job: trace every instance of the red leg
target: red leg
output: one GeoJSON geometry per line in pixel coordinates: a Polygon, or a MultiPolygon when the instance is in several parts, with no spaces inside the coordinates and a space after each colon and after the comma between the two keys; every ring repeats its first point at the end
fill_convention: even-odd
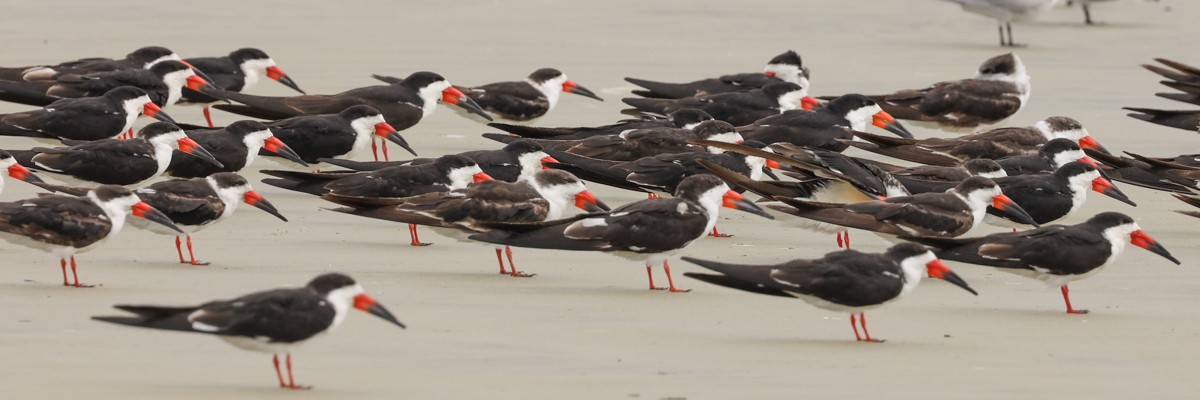
{"type": "Polygon", "coordinates": [[[286,364],[288,372],[288,379],[289,383],[287,388],[295,390],[306,390],[311,389],[311,386],[305,386],[297,385],[295,382],[292,370],[292,362],[291,357],[289,352],[286,358],[286,364]]]}
{"type": "Polygon", "coordinates": [[[64,259],[60,259],[60,264],[62,272],[63,278],[63,286],[70,286],[67,275],[67,261],[64,257],[64,259]]]}
{"type": "Polygon", "coordinates": [[[505,266],[502,255],[503,250],[499,248],[495,249],[497,259],[500,267],[500,274],[504,274],[507,275],[508,273],[505,267],[505,266]]]}
{"type": "Polygon", "coordinates": [[[278,355],[276,354],[273,359],[274,366],[276,371],[279,382],[280,388],[286,388],[287,386],[286,382],[284,381],[280,367],[280,364],[278,359],[278,355]]]}
{"type": "Polygon", "coordinates": [[[870,337],[867,327],[867,322],[865,317],[865,313],[859,313],[859,321],[862,326],[866,342],[881,343],[885,341],[882,339],[874,339],[870,337]]]}
{"type": "Polygon", "coordinates": [[[386,141],[382,140],[380,140],[380,142],[385,161],[390,161],[390,158],[388,152],[388,146],[386,141]]]}
{"type": "Polygon", "coordinates": [[[215,126],[213,122],[212,121],[211,116],[210,107],[206,105],[206,106],[203,107],[203,114],[209,127],[211,128],[215,126]]]}
{"type": "Polygon", "coordinates": [[[664,270],[668,279],[670,292],[677,292],[675,293],[684,292],[690,292],[691,289],[682,290],[678,289],[674,286],[671,272],[668,260],[664,260],[663,265],[664,270]]]}
{"type": "Polygon", "coordinates": [[[427,246],[432,243],[424,243],[420,242],[419,237],[417,231],[417,224],[408,224],[411,240],[411,246],[427,246]]]}
{"type": "MultiPolygon", "coordinates": [[[[862,341],[862,339],[859,333],[857,323],[856,316],[853,314],[851,314],[850,319],[850,321],[856,337],[856,341],[862,341]]],[[[840,232],[839,234],[839,239],[840,237],[840,232]]]]}
{"type": "Polygon", "coordinates": [[[836,233],[836,239],[838,247],[840,248],[844,248],[844,244],[843,239],[841,232],[836,233]]]}
{"type": "Polygon", "coordinates": [[[377,145],[374,138],[372,138],[371,141],[371,147],[373,155],[375,161],[379,161],[377,146],[377,145]]]}
{"type": "Polygon", "coordinates": [[[71,267],[72,275],[74,279],[74,287],[79,288],[89,288],[93,286],[89,285],[84,285],[80,283],[77,274],[77,265],[73,255],[70,258],[70,263],[71,267]]]}
{"type": "Polygon", "coordinates": [[[649,289],[652,290],[663,290],[666,288],[657,287],[654,285],[653,280],[652,273],[652,269],[651,265],[647,264],[646,266],[646,270],[649,282],[649,289]]]}
{"type": "Polygon", "coordinates": [[[187,247],[189,251],[189,256],[191,260],[191,265],[197,266],[208,265],[211,263],[205,262],[199,262],[195,259],[193,249],[192,241],[189,234],[187,235],[186,242],[187,247]]]}
{"type": "Polygon", "coordinates": [[[1087,314],[1090,310],[1083,309],[1077,310],[1072,307],[1069,297],[1069,291],[1068,286],[1064,284],[1060,289],[1064,299],[1067,309],[1067,313],[1072,314],[1087,314]]]}
{"type": "Polygon", "coordinates": [[[181,240],[179,236],[175,236],[175,246],[176,246],[179,259],[179,263],[183,264],[188,262],[184,259],[182,253],[181,240]]]}
{"type": "Polygon", "coordinates": [[[511,247],[507,246],[506,245],[505,250],[509,263],[512,278],[513,277],[531,277],[537,274],[528,274],[521,272],[517,270],[513,261],[513,253],[511,247]]]}
{"type": "Polygon", "coordinates": [[[130,128],[126,134],[125,140],[126,138],[126,140],[135,138],[134,137],[134,132],[132,128],[130,128]]]}
{"type": "Polygon", "coordinates": [[[657,194],[653,193],[648,193],[647,196],[648,199],[652,199],[659,198],[659,197],[657,194]]]}
{"type": "Polygon", "coordinates": [[[720,238],[725,238],[730,237],[733,235],[725,234],[721,234],[718,230],[716,226],[714,226],[711,233],[710,232],[709,236],[720,238]]]}
{"type": "Polygon", "coordinates": [[[849,232],[848,230],[844,232],[844,236],[845,238],[844,240],[846,248],[848,249],[851,247],[850,244],[850,237],[849,232]]]}

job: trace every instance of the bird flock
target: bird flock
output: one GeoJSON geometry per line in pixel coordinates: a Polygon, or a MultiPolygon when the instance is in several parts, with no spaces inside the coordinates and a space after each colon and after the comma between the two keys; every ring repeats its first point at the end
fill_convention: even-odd
{"type": "MultiPolygon", "coordinates": [[[[1103,212],[1072,226],[1055,223],[1079,211],[1091,191],[1136,207],[1117,182],[1168,192],[1188,204],[1200,208],[1200,155],[1153,157],[1109,151],[1070,116],[1047,116],[1032,126],[1005,126],[1030,100],[1030,76],[1020,57],[1009,52],[982,61],[974,76],[883,94],[810,95],[811,76],[798,53],[789,51],[770,59],[763,70],[684,83],[625,78],[637,87],[616,123],[581,127],[535,127],[531,122],[555,109],[564,93],[602,101],[599,96],[552,67],[539,69],[520,80],[469,87],[453,85],[435,72],[416,72],[402,78],[374,75],[382,84],[327,94],[308,94],[263,51],[246,47],[219,57],[184,58],[164,47],[144,47],[118,59],[89,58],[55,64],[0,68],[0,100],[41,108],[0,116],[0,135],[24,137],[43,145],[0,151],[0,163],[9,176],[52,192],[34,198],[0,202],[0,237],[11,244],[40,250],[58,257],[64,286],[82,288],[74,255],[102,246],[126,225],[174,237],[179,263],[199,265],[190,235],[228,218],[242,202],[288,221],[240,172],[264,159],[279,166],[261,170],[266,186],[312,195],[312,207],[404,224],[413,247],[424,247],[420,229],[491,249],[504,277],[529,278],[536,274],[517,269],[513,248],[604,252],[642,263],[650,290],[688,292],[670,271],[674,255],[709,271],[683,275],[702,282],[757,294],[798,298],[818,308],[848,313],[857,341],[882,342],[867,331],[866,312],[910,294],[925,276],[978,293],[941,260],[992,267],[1036,279],[1061,290],[1067,313],[1087,313],[1071,304],[1067,284],[1093,275],[1116,262],[1128,243],[1180,263],[1124,212],[1103,212]],[[748,265],[685,256],[696,240],[721,240],[717,214],[725,207],[763,217],[759,223],[833,233],[838,250],[771,265],[748,265]],[[388,142],[418,156],[400,133],[434,112],[444,102],[467,118],[486,123],[497,148],[392,161],[388,142]],[[612,207],[587,188],[588,183],[645,193],[646,199],[612,207]],[[896,243],[880,254],[851,250],[851,230],[869,232],[896,243]],[[165,111],[183,103],[203,106],[204,125],[181,124],[165,111]],[[246,92],[265,77],[301,93],[284,97],[257,96],[246,92]],[[213,127],[210,108],[253,118],[213,127]],[[1002,233],[968,236],[983,224],[1005,227],[1002,233]],[[134,131],[135,120],[143,116],[157,120],[134,131]],[[667,285],[655,284],[655,268],[660,266],[667,285]],[[907,126],[922,127],[919,138],[907,126]]],[[[347,274],[327,272],[299,288],[269,290],[193,306],[115,305],[127,314],[93,319],[128,326],[211,334],[242,349],[272,354],[280,388],[305,389],[293,377],[290,349],[339,325],[352,307],[406,327],[347,274]]],[[[1160,65],[1145,65],[1179,93],[1159,93],[1163,97],[1200,106],[1200,69],[1159,58],[1160,65]]],[[[1200,112],[1130,108],[1132,117],[1189,131],[1200,129],[1200,112]]]]}

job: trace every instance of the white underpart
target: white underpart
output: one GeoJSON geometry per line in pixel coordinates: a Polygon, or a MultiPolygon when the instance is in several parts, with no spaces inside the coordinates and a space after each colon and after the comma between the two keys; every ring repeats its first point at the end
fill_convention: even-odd
{"type": "Polygon", "coordinates": [[[350,152],[341,157],[347,159],[354,159],[359,154],[365,151],[371,142],[375,132],[375,125],[386,122],[382,115],[374,115],[376,116],[362,117],[351,121],[350,124],[356,136],[351,148],[350,152]]]}
{"type": "Polygon", "coordinates": [[[155,159],[157,166],[155,177],[161,175],[168,168],[173,155],[173,151],[179,148],[179,140],[187,137],[183,130],[178,130],[158,135],[148,140],[152,146],[155,159]]]}
{"type": "Polygon", "coordinates": [[[764,173],[764,168],[766,164],[766,159],[755,156],[745,156],[744,161],[750,170],[750,174],[749,177],[754,180],[761,180],[764,173]]]}
{"type": "Polygon", "coordinates": [[[474,182],[474,175],[483,171],[477,166],[468,166],[452,169],[448,175],[450,182],[449,189],[452,190],[465,188],[470,184],[474,182]]]}
{"type": "Polygon", "coordinates": [[[145,64],[143,68],[145,69],[149,69],[155,65],[162,62],[167,61],[182,61],[181,57],[175,53],[173,53],[168,55],[162,56],[145,64]]]}
{"type": "Polygon", "coordinates": [[[209,177],[205,179],[217,194],[217,197],[221,200],[225,208],[217,221],[212,221],[209,223],[218,221],[229,217],[235,212],[239,205],[244,202],[244,195],[253,189],[248,184],[246,185],[223,188],[219,188],[216,181],[213,178],[209,177]]]}
{"type": "Polygon", "coordinates": [[[423,102],[422,107],[422,118],[427,117],[435,111],[442,97],[442,91],[453,86],[448,82],[444,80],[440,81],[434,82],[420,89],[418,93],[423,102]]]}
{"type": "Polygon", "coordinates": [[[244,92],[257,84],[260,79],[266,74],[266,69],[277,64],[270,58],[262,59],[246,60],[239,66],[244,75],[244,82],[241,91],[244,92]]]}
{"type": "Polygon", "coordinates": [[[997,186],[989,190],[980,189],[965,195],[955,191],[954,193],[962,199],[968,204],[973,219],[972,224],[972,228],[980,226],[987,214],[987,207],[993,203],[994,197],[1002,194],[1002,190],[997,186]]]}
{"type": "Polygon", "coordinates": [[[785,111],[801,108],[802,104],[802,99],[808,95],[807,90],[802,88],[802,89],[793,91],[785,94],[779,97],[778,101],[781,113],[785,111]]]}
{"type": "MultiPolygon", "coordinates": [[[[704,139],[709,140],[727,143],[739,143],[745,140],[744,138],[739,132],[733,131],[731,132],[726,132],[715,134],[704,139]]],[[[720,154],[725,152],[725,150],[717,147],[706,147],[707,151],[712,154],[720,154]]]]}
{"type": "Polygon", "coordinates": [[[857,131],[865,131],[867,125],[873,121],[874,115],[882,111],[881,107],[877,105],[871,105],[869,106],[863,107],[850,111],[845,117],[846,120],[850,122],[850,128],[857,131]]]}
{"type": "Polygon", "coordinates": [[[806,89],[810,88],[808,78],[804,77],[803,70],[797,66],[789,64],[767,64],[763,72],[773,72],[776,78],[780,79],[786,82],[794,83],[806,89]]]}
{"type": "Polygon", "coordinates": [[[520,180],[533,180],[534,174],[543,169],[541,160],[549,156],[545,152],[537,151],[523,154],[518,157],[518,163],[521,168],[521,171],[517,179],[520,180]]]}
{"type": "Polygon", "coordinates": [[[164,83],[168,89],[168,96],[167,100],[163,106],[163,108],[173,105],[182,97],[182,88],[186,86],[188,78],[196,74],[190,69],[184,69],[166,74],[163,78],[164,83]]]}
{"type": "Polygon", "coordinates": [[[2,193],[4,188],[6,179],[8,175],[8,168],[17,163],[15,159],[10,157],[6,159],[0,160],[0,193],[2,193]]]}
{"type": "Polygon", "coordinates": [[[705,229],[701,232],[711,232],[717,222],[719,210],[723,206],[724,196],[730,189],[726,184],[722,184],[701,194],[698,198],[698,202],[707,214],[708,218],[705,229]]]}
{"type": "Polygon", "coordinates": [[[904,284],[899,295],[891,300],[898,299],[912,292],[920,282],[923,276],[928,275],[928,269],[927,264],[938,259],[932,252],[927,252],[921,255],[907,258],[900,262],[900,266],[903,273],[904,284]]]}
{"type": "Polygon", "coordinates": [[[588,189],[580,182],[576,182],[572,184],[562,184],[543,187],[539,185],[535,182],[531,181],[531,185],[535,188],[542,197],[548,201],[549,207],[545,220],[553,220],[561,218],[569,208],[574,206],[575,196],[588,189]]]}
{"type": "Polygon", "coordinates": [[[272,132],[268,129],[252,132],[243,137],[243,143],[247,148],[248,151],[243,169],[250,166],[252,162],[256,159],[260,149],[264,146],[266,140],[274,136],[272,132]]]}
{"type": "Polygon", "coordinates": [[[1057,288],[1074,281],[1085,279],[1098,273],[1115,261],[1124,250],[1126,245],[1130,242],[1130,233],[1141,229],[1135,222],[1105,229],[1101,234],[1110,244],[1110,254],[1103,264],[1083,274],[1071,275],[1062,275],[1052,274],[1046,269],[1034,266],[1032,271],[1021,269],[1002,269],[1044,282],[1050,288],[1057,288]]]}
{"type": "Polygon", "coordinates": [[[1091,189],[1092,181],[1100,176],[1099,171],[1090,171],[1090,172],[1069,178],[1069,185],[1072,191],[1072,207],[1064,217],[1071,215],[1078,211],[1085,201],[1087,194],[1091,189]]]}
{"type": "Polygon", "coordinates": [[[1086,154],[1081,150],[1071,150],[1069,151],[1061,152],[1055,155],[1052,160],[1053,166],[1056,169],[1070,162],[1077,161],[1086,157],[1086,154]]]}
{"type": "Polygon", "coordinates": [[[126,100],[122,103],[121,107],[125,113],[125,123],[120,131],[117,135],[129,131],[138,117],[142,115],[145,105],[152,102],[148,96],[142,96],[137,98],[126,100]]]}
{"type": "MultiPolygon", "coordinates": [[[[96,197],[94,192],[88,192],[86,197],[101,208],[106,217],[110,220],[112,226],[110,231],[104,238],[89,246],[82,249],[76,250],[79,252],[85,251],[100,245],[120,232],[124,225],[126,217],[128,216],[133,206],[141,201],[136,195],[131,195],[124,197],[112,199],[107,202],[102,202],[96,197]]],[[[76,251],[72,251],[68,254],[54,254],[61,258],[68,257],[76,251]]]]}
{"type": "Polygon", "coordinates": [[[562,84],[568,80],[567,76],[564,74],[555,78],[539,83],[538,83],[526,78],[526,82],[532,86],[540,92],[547,98],[548,104],[547,112],[555,107],[559,99],[563,89],[562,84]]]}

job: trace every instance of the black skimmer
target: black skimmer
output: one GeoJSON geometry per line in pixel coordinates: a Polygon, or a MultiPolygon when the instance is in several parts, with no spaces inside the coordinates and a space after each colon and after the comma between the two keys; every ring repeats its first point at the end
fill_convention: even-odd
{"type": "Polygon", "coordinates": [[[803,66],[801,58],[796,52],[790,50],[769,60],[763,72],[730,74],[715,78],[706,79],[685,83],[666,83],[626,77],[626,81],[646,89],[633,91],[634,95],[650,98],[676,99],[731,92],[738,92],[761,88],[772,83],[785,82],[795,83],[804,87],[809,87],[810,72],[803,66]]]}
{"type": "MultiPolygon", "coordinates": [[[[461,91],[477,103],[486,111],[502,119],[512,121],[532,121],[543,116],[555,107],[562,92],[571,93],[603,101],[598,95],[571,80],[561,71],[551,68],[542,68],[535,71],[522,81],[501,82],[472,87],[455,86],[461,91]]],[[[402,79],[388,76],[372,75],[377,79],[390,84],[397,83],[402,79]]]]}
{"type": "Polygon", "coordinates": [[[1067,117],[1055,116],[1042,120],[1029,127],[1012,127],[998,128],[952,138],[903,139],[877,135],[854,131],[855,136],[864,141],[845,141],[848,145],[879,154],[912,162],[933,165],[952,166],[961,164],[963,160],[979,158],[998,159],[1015,155],[1036,153],[1039,148],[1049,141],[1056,138],[1066,138],[1077,142],[1081,149],[1093,149],[1108,153],[1107,149],[1100,145],[1078,121],[1067,117]]]}
{"type": "Polygon", "coordinates": [[[211,151],[218,163],[204,163],[181,157],[173,158],[166,172],[167,175],[178,178],[202,178],[218,172],[238,172],[252,164],[259,154],[261,149],[275,154],[300,165],[307,166],[297,153],[273,134],[272,130],[260,121],[244,120],[235,122],[223,128],[187,131],[187,136],[203,147],[211,151]]]}
{"type": "Polygon", "coordinates": [[[1142,156],[1137,154],[1126,152],[1129,157],[1121,157],[1095,152],[1087,153],[1109,167],[1100,170],[1105,172],[1106,176],[1114,180],[1149,189],[1182,194],[1193,194],[1200,190],[1200,166],[1180,163],[1175,159],[1192,160],[1196,159],[1195,155],[1172,158],[1158,158],[1142,156]]]}
{"type": "MultiPolygon", "coordinates": [[[[227,91],[242,92],[254,86],[263,76],[276,81],[300,93],[305,94],[293,80],[279,68],[271,57],[261,50],[254,48],[243,48],[233,51],[226,56],[218,57],[189,58],[184,61],[204,75],[214,86],[227,91]]],[[[194,91],[185,93],[182,102],[186,104],[200,104],[204,107],[203,112],[209,127],[213,127],[209,106],[223,100],[194,91]]]]}
{"type": "MultiPolygon", "coordinates": [[[[312,115],[299,116],[267,123],[275,137],[294,150],[301,160],[308,164],[319,164],[319,158],[354,158],[365,151],[370,142],[373,154],[375,149],[372,138],[378,136],[395,143],[414,155],[417,154],[396,129],[386,122],[383,116],[378,110],[366,105],[356,105],[334,114],[312,115]]],[[[260,151],[260,155],[274,157],[274,153],[267,151],[260,151]]],[[[386,147],[383,154],[388,157],[386,147]]]]}
{"type": "MultiPolygon", "coordinates": [[[[732,152],[714,153],[697,153],[693,152],[672,154],[665,154],[628,161],[611,161],[594,159],[560,151],[548,150],[547,152],[559,162],[545,163],[547,167],[569,171],[582,179],[622,189],[651,193],[674,193],[685,178],[699,174],[712,174],[709,170],[696,162],[700,160],[719,165],[756,180],[761,178],[767,165],[766,160],[761,157],[732,152]]],[[[741,143],[743,146],[760,149],[766,147],[760,142],[750,141],[741,143]]]]}
{"type": "Polygon", "coordinates": [[[156,105],[163,108],[173,105],[181,98],[184,88],[213,94],[212,86],[182,62],[169,60],[158,63],[148,69],[136,69],[100,72],[83,75],[65,75],[44,81],[22,82],[0,81],[0,100],[38,106],[46,106],[61,98],[75,98],[100,96],[113,89],[123,86],[132,86],[144,90],[156,105]]]}
{"type": "Polygon", "coordinates": [[[1020,22],[1030,20],[1053,7],[1061,0],[945,0],[959,5],[966,11],[992,18],[997,21],[1001,47],[1023,47],[1025,44],[1018,44],[1013,41],[1011,26],[1012,22],[1020,22]],[[1004,38],[1007,29],[1007,40],[1004,38]]]}
{"type": "Polygon", "coordinates": [[[1163,58],[1155,58],[1154,60],[1167,66],[1163,67],[1142,63],[1142,67],[1168,79],[1159,83],[1184,93],[1155,93],[1156,96],[1200,106],[1200,68],[1163,58]]]}
{"type": "MultiPolygon", "coordinates": [[[[0,150],[0,169],[3,169],[8,176],[20,180],[28,182],[32,184],[37,184],[44,182],[35,174],[34,174],[25,167],[19,164],[12,154],[4,150],[0,150]]],[[[5,179],[0,175],[0,192],[2,192],[5,185],[5,179]]]]}
{"type": "Polygon", "coordinates": [[[1156,124],[1180,129],[1191,132],[1200,132],[1200,110],[1165,110],[1144,108],[1124,107],[1125,110],[1134,111],[1126,115],[1133,118],[1149,122],[1156,124]]]}
{"type": "Polygon", "coordinates": [[[706,96],[678,99],[625,98],[621,101],[635,108],[622,111],[625,113],[635,115],[664,115],[683,108],[694,108],[703,110],[715,119],[725,121],[738,126],[749,124],[755,121],[784,111],[802,108],[810,109],[817,105],[816,100],[807,95],[807,88],[793,83],[782,82],[768,85],[762,88],[743,92],[724,93],[706,96]]]}
{"type": "MultiPolygon", "coordinates": [[[[550,162],[558,162],[554,158],[545,153],[542,146],[531,140],[519,140],[510,143],[498,150],[478,150],[465,152],[457,154],[474,162],[487,174],[498,181],[513,182],[531,177],[535,172],[544,169],[543,163],[550,162]]],[[[321,159],[322,162],[357,171],[373,171],[388,167],[402,165],[421,165],[435,162],[437,158],[421,158],[403,161],[365,162],[339,159],[321,159]]]]}
{"type": "Polygon", "coordinates": [[[14,155],[27,167],[46,172],[65,183],[93,186],[97,184],[130,186],[139,184],[163,174],[175,158],[195,158],[198,163],[206,163],[221,166],[220,162],[204,147],[189,137],[175,125],[167,122],[156,122],[141,128],[136,138],[128,140],[106,139],[84,142],[67,147],[51,148],[37,147],[27,151],[13,151],[14,155]],[[189,156],[181,157],[172,157],[176,149],[189,156]]]}
{"type": "Polygon", "coordinates": [[[303,115],[331,114],[340,112],[354,105],[368,105],[382,113],[386,121],[398,131],[402,131],[413,126],[436,110],[439,101],[455,105],[490,120],[490,116],[473,100],[454,87],[443,77],[435,73],[422,71],[413,73],[398,83],[357,88],[331,95],[307,95],[283,97],[256,96],[237,92],[221,91],[222,95],[240,104],[220,104],[213,106],[221,110],[252,117],[277,120],[303,115]]]}
{"type": "MultiPolygon", "coordinates": [[[[614,161],[631,161],[646,157],[651,157],[662,154],[697,152],[705,152],[705,148],[689,145],[688,140],[709,140],[733,143],[743,142],[743,137],[732,125],[722,121],[711,120],[700,123],[693,129],[667,128],[637,129],[617,135],[593,136],[585,139],[565,140],[526,139],[510,135],[485,133],[483,137],[506,143],[524,140],[532,140],[548,148],[591,158],[614,161]]],[[[707,151],[722,152],[723,150],[710,147],[707,151]]]]}
{"type": "Polygon", "coordinates": [[[856,203],[844,204],[814,202],[783,196],[774,197],[786,205],[771,204],[767,207],[796,216],[821,222],[896,236],[913,235],[944,237],[955,237],[963,235],[972,228],[981,224],[991,205],[1025,224],[1037,226],[1038,224],[1025,209],[1004,193],[999,185],[990,179],[977,176],[964,180],[952,189],[942,193],[924,193],[856,203]]]}
{"type": "Polygon", "coordinates": [[[368,313],[404,328],[404,324],[399,321],[349,276],[338,273],[328,273],[316,277],[303,288],[277,289],[253,293],[230,300],[211,301],[197,306],[185,307],[169,306],[119,305],[113,307],[132,313],[137,316],[96,316],[95,320],[136,327],[211,334],[240,349],[274,355],[274,364],[281,389],[308,389],[312,387],[296,385],[292,371],[291,349],[332,330],[341,324],[351,307],[368,313]],[[287,379],[285,383],[280,366],[279,354],[286,354],[287,379]]]}
{"type": "MultiPolygon", "coordinates": [[[[400,199],[379,201],[328,194],[321,196],[327,200],[347,206],[333,211],[373,218],[432,227],[437,233],[469,243],[468,235],[490,232],[489,223],[537,223],[561,218],[571,205],[590,212],[610,211],[608,207],[586,188],[580,180],[565,171],[545,170],[536,173],[532,178],[512,183],[494,180],[447,192],[438,192],[400,199]],[[395,205],[389,204],[397,201],[403,202],[395,205]]],[[[501,273],[516,277],[532,277],[515,268],[511,249],[506,246],[494,246],[501,273]],[[507,253],[511,272],[506,271],[501,253],[507,253]]]]}
{"type": "Polygon", "coordinates": [[[901,124],[872,100],[860,94],[848,94],[836,98],[813,111],[801,110],[790,110],[758,120],[751,124],[738,129],[748,140],[756,140],[770,144],[784,142],[801,146],[818,147],[836,151],[844,150],[847,146],[838,140],[854,138],[847,130],[864,131],[868,124],[884,129],[903,138],[912,139],[912,134],[901,124]]]}
{"type": "Polygon", "coordinates": [[[568,127],[550,128],[498,123],[489,123],[488,125],[514,135],[534,139],[563,140],[577,140],[595,136],[617,135],[639,129],[672,128],[692,129],[701,122],[712,120],[712,116],[702,110],[691,108],[684,108],[668,114],[667,118],[627,119],[611,124],[593,127],[568,127]]]}
{"type": "MultiPolygon", "coordinates": [[[[425,164],[392,166],[372,171],[356,172],[315,173],[277,170],[262,170],[263,173],[276,177],[262,180],[266,184],[294,191],[316,195],[332,194],[340,196],[362,198],[396,198],[409,197],[434,192],[442,192],[465,188],[469,184],[494,179],[478,167],[477,163],[466,157],[455,155],[447,155],[425,164]]],[[[409,224],[409,230],[412,246],[425,246],[429,244],[420,242],[416,224],[409,224]]]]}
{"type": "Polygon", "coordinates": [[[949,131],[969,131],[1002,123],[1023,108],[1028,101],[1030,90],[1030,78],[1023,63],[1015,54],[1010,53],[988,59],[979,68],[974,78],[936,83],[924,89],[906,90],[884,95],[869,96],[885,110],[898,119],[909,121],[918,126],[949,131]]]}
{"type": "Polygon", "coordinates": [[[113,138],[130,130],[138,116],[145,115],[166,122],[174,123],[174,120],[152,101],[144,90],[129,86],[122,86],[109,90],[100,96],[57,100],[41,109],[16,113],[0,115],[0,136],[20,136],[56,142],[60,140],[93,140],[113,138]]]}
{"type": "Polygon", "coordinates": [[[928,248],[910,243],[900,243],[880,254],[864,253],[848,249],[829,253],[818,259],[795,259],[782,264],[759,265],[740,265],[683,257],[687,261],[719,273],[684,273],[689,277],[720,286],[759,294],[798,298],[814,306],[827,310],[851,313],[850,319],[857,341],[883,342],[883,339],[872,338],[867,329],[865,311],[874,309],[899,299],[915,289],[924,276],[945,280],[973,294],[978,295],[964,280],[944,265],[928,248]],[[858,334],[860,323],[864,334],[858,334]]]}
{"type": "Polygon", "coordinates": [[[1060,287],[1068,313],[1081,314],[1089,312],[1072,308],[1067,283],[1092,276],[1114,262],[1129,243],[1148,250],[1175,263],[1180,264],[1165,248],[1143,231],[1131,217],[1117,212],[1104,212],[1094,216],[1083,223],[1075,225],[1050,225],[1027,231],[993,234],[978,238],[945,239],[941,238],[906,238],[937,248],[935,252],[943,259],[994,267],[1042,281],[1051,287],[1060,287]]]}
{"type": "Polygon", "coordinates": [[[904,168],[895,168],[883,167],[881,162],[868,164],[877,166],[886,171],[910,193],[918,193],[941,192],[951,189],[962,181],[973,176],[979,176],[991,179],[1008,176],[1002,166],[994,160],[986,159],[973,159],[965,162],[961,165],[952,167],[940,166],[920,166],[904,168]]]}
{"type": "Polygon", "coordinates": [[[1065,138],[1056,138],[1047,142],[1038,149],[1036,154],[1026,154],[1014,155],[994,160],[1003,168],[1007,176],[1011,176],[1053,172],[1070,161],[1080,161],[1097,167],[1093,160],[1083,151],[1076,141],[1065,138]]]}
{"type": "Polygon", "coordinates": [[[651,271],[652,266],[661,263],[668,279],[670,292],[688,292],[675,287],[667,258],[704,236],[716,225],[719,208],[726,207],[754,213],[770,219],[770,215],[728,187],[720,178],[712,175],[695,175],[687,178],[678,185],[674,198],[652,198],[630,203],[605,213],[589,213],[570,218],[536,224],[493,224],[491,232],[469,236],[471,239],[500,245],[533,248],[580,251],[602,251],[633,260],[644,260],[651,290],[667,289],[654,286],[651,271]],[[656,229],[644,229],[652,226],[656,229]]]}
{"type": "MultiPolygon", "coordinates": [[[[1002,177],[994,180],[1011,199],[1016,204],[1029,211],[1029,217],[1038,224],[1048,224],[1070,215],[1079,210],[1085,201],[1089,190],[1097,192],[1133,206],[1137,205],[1099,173],[1098,169],[1084,162],[1072,161],[1056,169],[1053,173],[1002,177]]],[[[990,215],[1001,219],[989,218],[988,223],[1011,228],[1011,216],[989,211],[990,215]]],[[[1015,222],[1025,225],[1030,224],[1023,219],[1015,222]]]]}
{"type": "Polygon", "coordinates": [[[64,286],[90,287],[79,282],[74,254],[93,249],[120,231],[128,214],[160,224],[182,233],[166,215],[142,201],[129,189],[113,185],[103,185],[89,191],[83,196],[46,195],[36,198],[0,203],[0,238],[12,243],[44,251],[60,259],[64,286]],[[68,282],[66,269],[69,258],[74,284],[68,282]]]}
{"type": "Polygon", "coordinates": [[[159,62],[171,60],[178,61],[182,60],[176,53],[169,49],[159,46],[147,46],[136,50],[128,54],[123,59],[116,59],[96,57],[64,62],[52,65],[44,65],[17,67],[0,67],[0,79],[11,81],[26,81],[50,79],[61,74],[76,74],[81,75],[94,72],[112,71],[130,69],[148,69],[159,62]]]}

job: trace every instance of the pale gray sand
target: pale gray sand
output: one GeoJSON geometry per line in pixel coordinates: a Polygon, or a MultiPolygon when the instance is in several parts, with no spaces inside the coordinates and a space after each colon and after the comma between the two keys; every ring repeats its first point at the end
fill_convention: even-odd
{"type": "MultiPolygon", "coordinates": [[[[680,277],[699,268],[678,260],[673,263],[679,286],[696,289],[687,295],[648,291],[641,266],[605,255],[517,249],[517,263],[538,277],[521,280],[498,276],[490,247],[455,243],[423,229],[431,248],[411,248],[403,226],[319,211],[327,203],[261,185],[257,188],[293,220],[286,224],[247,206],[233,220],[195,235],[198,255],[213,267],[176,266],[171,238],[129,229],[104,247],[79,257],[83,282],[103,285],[86,291],[59,287],[57,261],[23,248],[0,244],[5,267],[0,276],[0,392],[6,398],[338,398],[866,398],[1193,398],[1200,385],[1193,376],[1200,345],[1197,220],[1170,212],[1186,206],[1160,193],[1122,186],[1141,206],[1135,209],[1095,194],[1074,223],[1105,209],[1129,213],[1185,263],[1180,267],[1134,247],[1110,270],[1072,286],[1076,306],[1094,310],[1089,316],[1065,316],[1059,293],[1030,280],[979,267],[949,264],[982,293],[978,298],[942,282],[929,282],[897,304],[869,314],[872,333],[889,341],[881,345],[855,344],[845,316],[791,301],[743,294],[680,277]],[[127,329],[87,320],[119,302],[186,304],[284,285],[299,285],[324,270],[349,272],[411,328],[403,331],[358,312],[336,333],[295,353],[297,379],[318,389],[309,394],[276,390],[269,356],[246,353],[206,336],[127,329]]],[[[996,48],[994,24],[939,1],[701,2],[439,2],[323,4],[292,2],[9,2],[0,32],[6,44],[0,65],[17,65],[86,56],[118,56],[142,45],[161,44],[188,56],[217,55],[246,45],[264,48],[309,93],[329,93],[374,83],[366,75],[431,70],[466,85],[521,78],[537,67],[554,66],[608,99],[602,103],[567,94],[543,126],[601,124],[617,119],[626,76],[678,81],[759,69],[767,59],[787,49],[798,50],[813,71],[814,93],[881,92],[970,75],[981,60],[1009,50],[996,48]]],[[[1024,125],[1058,113],[1080,119],[1108,148],[1164,156],[1197,151],[1195,135],[1126,118],[1120,106],[1187,107],[1151,96],[1165,88],[1137,65],[1162,56],[1200,65],[1195,49],[1197,3],[1176,1],[1103,3],[1093,9],[1103,26],[1084,27],[1078,9],[1057,9],[1035,24],[1015,26],[1016,40],[1033,46],[1018,50],[1033,77],[1032,103],[1011,122],[1024,125]]],[[[720,226],[735,238],[701,240],[688,255],[739,262],[771,262],[834,251],[833,237],[784,228],[782,224],[729,210],[720,226]]],[[[404,134],[422,156],[497,146],[477,135],[486,128],[444,109],[404,134]]],[[[887,245],[877,237],[855,232],[855,247],[875,251],[887,245]]],[[[620,205],[640,196],[596,187],[604,201],[620,205]]],[[[33,195],[27,184],[12,182],[1,196],[9,201],[33,195]]],[[[202,122],[198,108],[168,109],[180,121],[202,122]]],[[[283,86],[265,81],[253,93],[290,94],[283,86]]],[[[29,148],[30,141],[3,138],[0,148],[29,148]]],[[[0,112],[26,109],[3,103],[0,112]]],[[[217,112],[223,123],[236,118],[217,112]]]]}

